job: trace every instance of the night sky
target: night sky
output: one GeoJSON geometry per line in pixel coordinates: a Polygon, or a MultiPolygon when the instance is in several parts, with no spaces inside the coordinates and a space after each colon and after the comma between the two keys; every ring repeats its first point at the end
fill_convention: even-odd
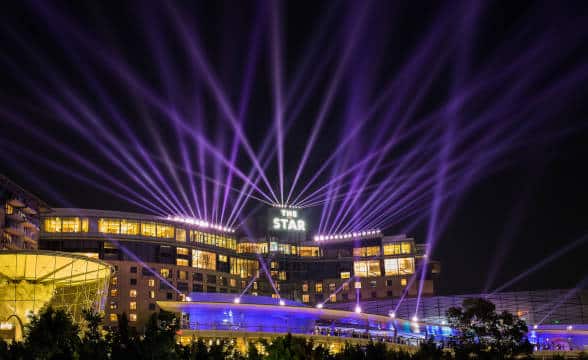
{"type": "MultiPolygon", "coordinates": [[[[192,184],[208,217],[220,216],[220,207],[212,201],[214,191],[223,193],[228,171],[209,150],[202,153],[202,138],[229,160],[236,135],[193,49],[197,48],[242,128],[253,152],[258,155],[266,140],[272,157],[264,169],[274,191],[279,192],[278,142],[272,129],[275,113],[273,39],[278,39],[285,123],[291,124],[284,139],[284,186],[287,192],[294,181],[300,161],[327,98],[330,102],[294,193],[301,190],[381,95],[387,94],[375,114],[337,154],[329,167],[310,188],[314,190],[404,134],[408,137],[382,153],[381,163],[372,161],[345,176],[339,199],[326,193],[307,214],[316,230],[321,216],[331,226],[343,200],[357,201],[350,209],[351,214],[376,191],[375,200],[387,203],[378,212],[387,216],[371,222],[390,234],[406,232],[421,244],[428,240],[436,183],[422,183],[441,175],[441,159],[460,161],[446,173],[456,176],[439,188],[446,195],[437,207],[438,225],[433,258],[442,262],[441,293],[477,292],[498,287],[556,251],[588,233],[588,84],[588,7],[585,2],[450,2],[332,1],[250,2],[246,1],[148,2],[28,2],[6,3],[0,17],[0,172],[55,206],[151,212],[134,202],[162,196],[142,189],[133,176],[138,174],[125,160],[125,154],[140,160],[144,170],[180,198],[175,204],[184,210],[192,202],[181,197],[181,188],[190,196],[192,184]],[[362,191],[352,196],[351,187],[365,179],[374,163],[377,168],[362,191]],[[404,186],[413,195],[393,198],[391,190],[404,186]],[[187,172],[188,165],[213,181],[201,182],[201,177],[187,172]],[[471,124],[481,127],[461,137],[471,124]],[[385,182],[394,175],[407,181],[385,182]],[[184,163],[181,142],[190,158],[184,163]],[[407,210],[391,211],[404,203],[407,210]]],[[[508,289],[571,288],[588,275],[588,241],[508,289]]],[[[255,166],[241,142],[231,164],[246,175],[255,166]]],[[[243,215],[258,213],[260,202],[251,198],[244,206],[243,215]]],[[[242,189],[245,181],[233,177],[231,187],[242,189]]],[[[235,192],[229,192],[227,209],[238,200],[235,192]]],[[[262,180],[255,182],[267,193],[262,180]]]]}

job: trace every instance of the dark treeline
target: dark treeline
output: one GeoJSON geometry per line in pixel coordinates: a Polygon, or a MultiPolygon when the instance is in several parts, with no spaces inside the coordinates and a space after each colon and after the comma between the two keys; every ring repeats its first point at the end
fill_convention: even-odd
{"type": "MultiPolygon", "coordinates": [[[[131,333],[126,315],[121,313],[117,329],[102,328],[102,319],[99,314],[89,311],[84,312],[84,321],[77,325],[67,312],[49,307],[32,318],[26,327],[24,341],[9,344],[0,340],[0,360],[62,360],[77,359],[100,360],[110,359],[115,360],[154,359],[173,360],[219,360],[223,359],[244,360],[294,360],[311,359],[344,360],[457,359],[494,359],[527,358],[531,356],[531,346],[525,338],[527,327],[520,319],[508,313],[497,314],[493,304],[483,299],[469,299],[464,301],[463,307],[450,309],[447,314],[451,326],[459,330],[457,335],[449,341],[444,349],[431,339],[424,342],[412,353],[391,349],[381,342],[371,342],[363,346],[346,344],[341,352],[333,354],[325,347],[304,338],[290,335],[250,344],[246,352],[241,353],[229,342],[207,344],[201,340],[195,341],[188,345],[182,345],[176,342],[176,335],[181,325],[173,313],[162,311],[151,315],[143,335],[131,333]]],[[[580,359],[588,359],[587,355],[580,355],[580,359]]]]}

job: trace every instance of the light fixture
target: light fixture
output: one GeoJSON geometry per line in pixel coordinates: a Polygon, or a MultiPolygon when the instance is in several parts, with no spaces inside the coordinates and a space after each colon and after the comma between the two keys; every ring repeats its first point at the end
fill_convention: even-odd
{"type": "Polygon", "coordinates": [[[319,309],[322,309],[323,308],[323,304],[321,303],[320,303],[315,306],[319,309]]]}
{"type": "Polygon", "coordinates": [[[356,305],[354,311],[356,313],[361,313],[362,310],[360,306],[358,305],[356,305]]]}
{"type": "Polygon", "coordinates": [[[239,304],[240,303],[240,299],[241,298],[238,297],[234,298],[233,302],[236,304],[239,304]]]}
{"type": "Polygon", "coordinates": [[[391,311],[389,314],[389,316],[393,319],[394,319],[396,315],[394,311],[391,311]]]}
{"type": "Polygon", "coordinates": [[[185,301],[189,302],[192,301],[191,297],[187,296],[185,297],[185,301]]]}
{"type": "Polygon", "coordinates": [[[574,328],[573,327],[572,325],[568,325],[567,328],[568,331],[570,331],[574,328]]]}
{"type": "Polygon", "coordinates": [[[414,315],[411,320],[414,322],[418,322],[418,317],[415,315],[414,315]]]}
{"type": "Polygon", "coordinates": [[[533,329],[538,329],[538,325],[536,323],[534,326],[533,324],[533,329]]]}
{"type": "Polygon", "coordinates": [[[285,301],[281,299],[279,301],[279,305],[282,306],[284,306],[285,305],[285,301]]]}

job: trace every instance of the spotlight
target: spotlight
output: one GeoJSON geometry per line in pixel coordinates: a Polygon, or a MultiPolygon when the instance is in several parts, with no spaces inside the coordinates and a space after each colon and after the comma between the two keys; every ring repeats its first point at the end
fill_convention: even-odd
{"type": "Polygon", "coordinates": [[[282,306],[286,305],[285,304],[285,301],[280,299],[279,301],[279,305],[282,306]]]}
{"type": "Polygon", "coordinates": [[[361,313],[362,310],[360,306],[358,305],[356,305],[354,311],[356,313],[361,313]]]}
{"type": "Polygon", "coordinates": [[[322,309],[323,308],[323,304],[321,303],[320,303],[315,306],[319,309],[322,309]]]}
{"type": "Polygon", "coordinates": [[[389,314],[389,316],[393,319],[394,319],[396,315],[394,311],[391,311],[389,314]]]}
{"type": "Polygon", "coordinates": [[[568,325],[567,328],[568,331],[571,331],[573,329],[572,325],[568,325]]]}
{"type": "Polygon", "coordinates": [[[233,302],[236,304],[239,304],[240,303],[240,299],[241,298],[238,297],[234,298],[233,302]]]}
{"type": "Polygon", "coordinates": [[[447,321],[446,320],[442,320],[441,323],[442,325],[446,325],[447,323],[447,321]]]}
{"type": "Polygon", "coordinates": [[[187,296],[185,297],[185,301],[189,302],[192,301],[191,297],[187,296]]]}
{"type": "Polygon", "coordinates": [[[319,240],[319,236],[314,236],[314,241],[318,241],[319,240]]]}
{"type": "Polygon", "coordinates": [[[536,323],[534,326],[533,324],[533,329],[538,329],[538,325],[536,323]]]}
{"type": "Polygon", "coordinates": [[[415,315],[414,315],[411,320],[414,322],[418,322],[418,317],[415,315]]]}

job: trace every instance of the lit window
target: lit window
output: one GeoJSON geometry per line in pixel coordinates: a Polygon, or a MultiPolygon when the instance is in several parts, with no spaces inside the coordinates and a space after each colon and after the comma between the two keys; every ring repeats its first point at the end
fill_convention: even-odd
{"type": "Polygon", "coordinates": [[[401,245],[401,253],[404,254],[410,254],[411,252],[411,243],[406,242],[402,242],[401,245]]]}
{"type": "Polygon", "coordinates": [[[232,278],[229,281],[230,288],[231,287],[235,287],[237,286],[237,282],[236,279],[232,278]]]}
{"type": "Polygon", "coordinates": [[[178,280],[187,280],[188,276],[186,271],[181,270],[177,272],[178,280]]]}
{"type": "Polygon", "coordinates": [[[354,275],[361,277],[376,277],[381,275],[380,266],[380,260],[370,260],[366,261],[354,261],[354,275]]]}
{"type": "Polygon", "coordinates": [[[218,259],[219,262],[224,262],[225,264],[228,260],[227,256],[225,255],[219,254],[218,259]]]}
{"type": "Polygon", "coordinates": [[[192,266],[196,268],[210,270],[216,270],[216,253],[192,249],[192,266]]]}
{"type": "Polygon", "coordinates": [[[139,222],[130,220],[126,220],[125,219],[121,220],[121,234],[130,235],[139,235],[139,222]]]}
{"type": "Polygon", "coordinates": [[[286,272],[284,271],[280,271],[279,274],[279,280],[283,281],[287,280],[286,272]]]}
{"type": "Polygon", "coordinates": [[[401,282],[401,286],[406,286],[407,284],[407,280],[406,278],[402,278],[400,284],[401,282]]]}
{"type": "Polygon", "coordinates": [[[157,232],[157,237],[160,238],[164,238],[173,239],[174,237],[174,228],[173,226],[159,223],[156,228],[157,232]]]}
{"type": "Polygon", "coordinates": [[[344,291],[348,291],[349,289],[349,282],[344,282],[342,286],[342,290],[344,291]]]}
{"type": "Polygon", "coordinates": [[[315,291],[316,293],[320,293],[323,291],[323,287],[322,285],[324,284],[320,283],[316,283],[315,286],[315,291]]]}
{"type": "Polygon", "coordinates": [[[229,258],[230,266],[230,275],[237,275],[244,279],[249,278],[258,272],[259,268],[259,262],[256,260],[252,260],[233,257],[229,258]]]}
{"type": "Polygon", "coordinates": [[[361,289],[361,283],[360,281],[356,281],[354,284],[354,288],[357,289],[361,289]]]}
{"type": "Polygon", "coordinates": [[[310,300],[309,295],[307,294],[303,294],[302,296],[302,300],[304,303],[308,303],[310,300]]]}
{"type": "Polygon", "coordinates": [[[181,228],[176,228],[176,241],[182,242],[186,242],[186,230],[181,228]]]}
{"type": "Polygon", "coordinates": [[[414,273],[414,258],[392,258],[390,259],[384,259],[384,263],[385,275],[408,275],[414,273]]]}
{"type": "Polygon", "coordinates": [[[112,322],[116,322],[118,319],[118,317],[116,313],[111,313],[109,316],[109,320],[112,322]]]}
{"type": "Polygon", "coordinates": [[[10,215],[14,213],[14,207],[7,203],[5,205],[5,213],[8,215],[10,215]]]}
{"type": "Polygon", "coordinates": [[[98,221],[98,228],[100,233],[119,234],[120,232],[120,220],[118,219],[99,218],[98,221]]]}
{"type": "Polygon", "coordinates": [[[165,268],[161,268],[160,271],[161,276],[165,278],[170,278],[171,276],[171,274],[170,269],[165,268]]]}
{"type": "Polygon", "coordinates": [[[258,288],[258,284],[256,280],[253,284],[253,287],[256,291],[258,288]]]}
{"type": "Polygon", "coordinates": [[[319,255],[319,249],[318,247],[310,246],[299,246],[298,249],[299,256],[304,257],[318,257],[319,255]]]}
{"type": "Polygon", "coordinates": [[[66,218],[62,218],[62,232],[80,232],[80,218],[76,217],[64,217],[66,218]]]}
{"type": "Polygon", "coordinates": [[[115,287],[115,289],[111,289],[110,292],[110,296],[112,297],[116,297],[118,295],[118,291],[115,287]]]}
{"type": "Polygon", "coordinates": [[[129,292],[129,297],[134,298],[137,296],[137,291],[135,289],[131,289],[129,292]]]}
{"type": "Polygon", "coordinates": [[[155,285],[155,280],[153,279],[149,279],[148,282],[148,286],[150,287],[154,287],[155,285]]]}
{"type": "Polygon", "coordinates": [[[148,222],[144,223],[141,223],[141,235],[151,237],[155,237],[156,235],[156,226],[154,222],[148,222]]]}
{"type": "Polygon", "coordinates": [[[329,297],[329,301],[332,302],[336,302],[337,300],[336,294],[331,294],[329,297]]]}
{"type": "Polygon", "coordinates": [[[118,305],[116,301],[111,301],[110,305],[110,309],[112,310],[116,310],[118,307],[118,305]]]}
{"type": "Polygon", "coordinates": [[[329,290],[330,292],[334,292],[336,289],[336,284],[334,283],[329,283],[329,290]]]}
{"type": "Polygon", "coordinates": [[[176,253],[179,255],[189,255],[190,253],[189,249],[188,248],[178,247],[176,249],[176,253]]]}
{"type": "Polygon", "coordinates": [[[302,291],[304,292],[308,292],[308,285],[307,283],[303,283],[302,287],[302,291]]]}
{"type": "Polygon", "coordinates": [[[270,242],[270,246],[269,248],[270,252],[274,252],[278,250],[278,243],[276,242],[270,242]]]}
{"type": "Polygon", "coordinates": [[[182,259],[178,258],[177,260],[176,258],[176,265],[179,266],[189,266],[189,260],[187,259],[182,259]]]}
{"type": "Polygon", "coordinates": [[[129,316],[129,321],[133,322],[137,321],[137,314],[133,313],[130,313],[129,316]]]}
{"type": "Polygon", "coordinates": [[[150,290],[149,293],[149,298],[154,299],[155,297],[155,292],[154,290],[150,290]]]}
{"type": "Polygon", "coordinates": [[[341,272],[340,275],[341,279],[349,279],[350,277],[350,272],[341,272]]]}
{"type": "MultiPolygon", "coordinates": [[[[49,233],[60,232],[61,232],[61,218],[57,217],[52,217],[50,218],[45,218],[44,223],[44,231],[49,233]]],[[[9,206],[8,203],[7,206],[9,206]]]]}
{"type": "Polygon", "coordinates": [[[116,286],[118,282],[118,278],[116,277],[112,277],[110,281],[110,283],[112,286],[116,286]]]}
{"type": "Polygon", "coordinates": [[[360,257],[380,256],[380,247],[378,246],[373,246],[369,247],[353,248],[353,256],[360,257]]]}
{"type": "Polygon", "coordinates": [[[396,255],[400,254],[401,248],[400,244],[385,244],[383,247],[384,256],[385,255],[396,255]]]}
{"type": "Polygon", "coordinates": [[[132,310],[136,310],[137,306],[137,302],[135,301],[131,301],[129,304],[129,309],[132,310]]]}
{"type": "Polygon", "coordinates": [[[81,231],[87,233],[89,230],[89,222],[88,218],[82,218],[81,221],[81,231]]]}

